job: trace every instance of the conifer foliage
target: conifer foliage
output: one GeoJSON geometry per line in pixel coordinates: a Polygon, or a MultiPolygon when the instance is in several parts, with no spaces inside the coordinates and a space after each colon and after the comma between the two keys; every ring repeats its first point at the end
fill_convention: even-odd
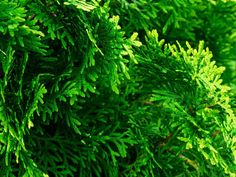
{"type": "Polygon", "coordinates": [[[107,1],[97,0],[1,0],[0,5],[0,147],[0,176],[6,177],[19,176],[27,177],[66,176],[97,177],[182,176],[236,176],[236,79],[236,60],[235,56],[236,46],[236,2],[232,0],[172,0],[145,1],[111,0],[107,1]]]}

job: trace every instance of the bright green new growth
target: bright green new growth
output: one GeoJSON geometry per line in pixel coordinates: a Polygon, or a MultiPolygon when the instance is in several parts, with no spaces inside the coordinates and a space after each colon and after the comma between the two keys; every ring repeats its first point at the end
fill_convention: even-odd
{"type": "MultiPolygon", "coordinates": [[[[196,169],[198,177],[211,173],[211,170],[216,170],[214,166],[218,167],[218,174],[231,173],[232,176],[235,171],[235,156],[231,156],[235,152],[236,142],[234,138],[235,124],[235,116],[230,105],[230,99],[228,93],[229,87],[222,85],[222,81],[220,77],[224,69],[223,67],[217,67],[214,61],[211,61],[212,55],[209,49],[203,50],[203,43],[201,41],[197,50],[191,48],[188,42],[186,50],[178,44],[178,48],[174,45],[165,45],[163,40],[159,41],[156,30],[148,33],[147,43],[139,49],[139,64],[136,69],[141,71],[133,75],[137,80],[141,81],[138,87],[143,89],[136,92],[146,92],[145,96],[142,95],[138,100],[144,104],[145,109],[148,109],[148,113],[157,118],[152,120],[154,125],[151,129],[155,132],[155,138],[157,142],[160,137],[166,137],[171,138],[171,143],[158,143],[156,148],[160,148],[162,153],[156,152],[160,157],[165,155],[161,154],[166,151],[174,156],[174,161],[169,163],[168,166],[172,165],[174,169],[179,169],[184,167],[186,163],[196,169]],[[158,112],[153,112],[149,109],[157,109],[158,112]],[[158,124],[156,125],[158,119],[158,124]]],[[[163,164],[159,164],[160,168],[164,169],[163,164]]],[[[169,173],[170,177],[178,174],[169,173]]],[[[157,164],[159,158],[156,158],[157,164]]],[[[170,170],[166,170],[166,174],[170,170]]],[[[157,154],[153,153],[154,157],[157,154]]],[[[188,174],[193,173],[189,171],[188,174]]]]}
{"type": "Polygon", "coordinates": [[[30,177],[53,176],[109,177],[128,176],[235,176],[236,170],[236,158],[235,75],[234,65],[235,61],[235,23],[236,3],[232,1],[203,1],[199,0],[167,1],[107,1],[59,0],[55,1],[39,0],[28,1],[24,0],[16,1],[2,0],[0,4],[0,121],[0,176],[19,176],[30,177]],[[230,25],[226,24],[222,18],[216,18],[212,24],[209,15],[219,10],[224,11],[230,25]],[[221,37],[214,36],[210,33],[221,26],[222,31],[215,33],[221,37]],[[205,34],[198,35],[203,26],[207,26],[205,34]],[[210,25],[203,23],[206,18],[210,25]],[[166,39],[166,43],[158,38],[166,39]]]}

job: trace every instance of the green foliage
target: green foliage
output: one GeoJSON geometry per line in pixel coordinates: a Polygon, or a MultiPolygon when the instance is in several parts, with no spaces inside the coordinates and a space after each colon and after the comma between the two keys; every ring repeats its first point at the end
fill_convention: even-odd
{"type": "Polygon", "coordinates": [[[213,57],[218,63],[218,65],[225,65],[226,70],[223,76],[225,83],[230,83],[235,91],[235,78],[236,62],[235,57],[236,45],[236,5],[234,0],[230,0],[226,1],[222,0],[208,0],[204,1],[200,0],[160,0],[157,2],[152,0],[144,1],[111,0],[111,14],[120,15],[121,19],[121,26],[126,30],[128,34],[133,31],[137,31],[141,34],[149,30],[156,29],[161,37],[166,39],[166,41],[172,43],[177,40],[181,43],[185,43],[185,41],[190,41],[196,48],[199,40],[204,40],[209,48],[213,53],[213,57]]]}
{"type": "MultiPolygon", "coordinates": [[[[185,50],[180,44],[176,45],[165,45],[163,40],[159,41],[156,30],[148,33],[147,42],[138,51],[139,64],[135,69],[133,74],[137,81],[138,85],[136,89],[136,94],[141,95],[135,99],[140,101],[132,106],[140,107],[146,111],[141,117],[134,112],[132,118],[132,124],[139,130],[139,126],[138,120],[143,119],[147,122],[153,122],[153,124],[149,124],[143,127],[148,132],[147,139],[153,136],[149,143],[157,142],[156,147],[147,147],[158,163],[162,172],[168,176],[174,176],[179,175],[179,171],[173,171],[170,169],[181,169],[187,173],[192,173],[191,168],[195,169],[199,176],[204,176],[215,170],[214,166],[218,167],[218,173],[221,177],[226,173],[231,173],[232,176],[235,172],[235,166],[233,167],[235,160],[232,155],[235,151],[236,143],[235,139],[231,139],[234,135],[236,119],[230,104],[229,92],[229,87],[221,84],[220,76],[225,69],[222,67],[216,67],[215,62],[211,61],[212,55],[209,49],[203,50],[203,42],[200,42],[198,50],[192,49],[188,42],[185,50]],[[168,163],[158,161],[160,157],[168,163]],[[151,116],[151,120],[145,118],[151,116]]],[[[154,175],[149,174],[148,176],[155,176],[164,174],[155,174],[153,169],[154,175]]]]}
{"type": "Polygon", "coordinates": [[[174,176],[236,176],[236,146],[235,87],[236,15],[236,1],[203,1],[199,0],[147,1],[138,1],[112,0],[108,1],[62,0],[53,1],[45,0],[2,0],[0,4],[0,126],[0,176],[22,176],[27,177],[66,176],[97,177],[174,176]]]}

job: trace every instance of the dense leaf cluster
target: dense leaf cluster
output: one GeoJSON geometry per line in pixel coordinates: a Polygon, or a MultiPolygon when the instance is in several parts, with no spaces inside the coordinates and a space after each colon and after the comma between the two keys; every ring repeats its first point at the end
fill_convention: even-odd
{"type": "Polygon", "coordinates": [[[166,176],[236,176],[236,118],[235,114],[236,68],[236,3],[232,0],[171,0],[141,0],[137,1],[119,0],[104,1],[100,0],[87,1],[83,0],[1,0],[0,5],[0,153],[0,176],[44,177],[49,176],[113,177],[166,176]]]}

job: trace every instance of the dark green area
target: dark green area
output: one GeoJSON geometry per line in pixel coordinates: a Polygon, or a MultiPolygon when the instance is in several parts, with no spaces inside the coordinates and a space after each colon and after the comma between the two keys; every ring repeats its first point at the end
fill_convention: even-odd
{"type": "Polygon", "coordinates": [[[108,1],[100,0],[0,0],[0,172],[0,176],[7,177],[19,176],[28,177],[60,177],[69,176],[92,177],[149,177],[166,176],[170,177],[225,176],[235,177],[236,171],[236,6],[235,0],[112,0],[108,1]]]}

